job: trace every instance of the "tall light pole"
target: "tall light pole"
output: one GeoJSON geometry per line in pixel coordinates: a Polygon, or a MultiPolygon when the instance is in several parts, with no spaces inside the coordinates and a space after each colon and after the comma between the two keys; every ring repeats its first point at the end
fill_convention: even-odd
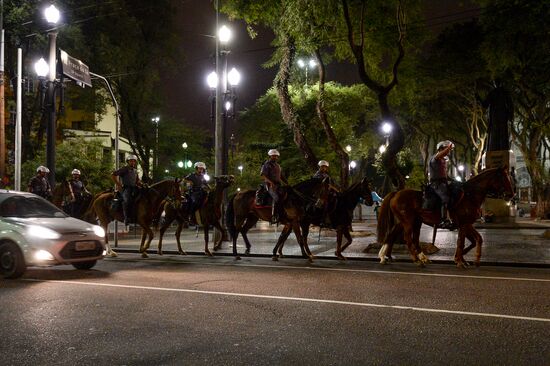
{"type": "Polygon", "coordinates": [[[182,147],[184,150],[184,166],[187,167],[188,160],[187,157],[187,152],[188,144],[185,142],[182,143],[182,147]]]}
{"type": "Polygon", "coordinates": [[[4,40],[3,17],[3,0],[0,0],[0,179],[4,180],[3,179],[6,173],[6,159],[5,116],[5,107],[4,84],[4,40]]]}
{"type": "Polygon", "coordinates": [[[386,140],[386,147],[389,143],[389,138],[393,129],[393,125],[389,122],[383,122],[382,126],[381,128],[383,133],[386,140]]]}
{"type": "Polygon", "coordinates": [[[298,59],[297,62],[298,66],[301,68],[305,69],[305,84],[307,87],[308,83],[308,69],[311,68],[313,69],[317,64],[315,60],[313,59],[306,60],[300,59],[298,59]]]}
{"type": "MultiPolygon", "coordinates": [[[[48,63],[49,67],[49,72],[47,82],[47,89],[45,110],[47,114],[47,128],[46,151],[46,164],[50,171],[48,178],[51,186],[55,187],[56,153],[56,81],[56,67],[57,63],[56,56],[56,42],[57,32],[56,30],[48,32],[49,48],[49,59],[48,63]]],[[[60,12],[53,4],[46,8],[44,14],[46,19],[49,24],[54,25],[60,20],[60,12]]]]}
{"type": "Polygon", "coordinates": [[[154,174],[154,178],[156,179],[156,173],[158,169],[158,154],[159,156],[158,145],[159,125],[160,117],[156,116],[151,119],[151,120],[155,125],[155,145],[154,166],[153,170],[154,174]]]}

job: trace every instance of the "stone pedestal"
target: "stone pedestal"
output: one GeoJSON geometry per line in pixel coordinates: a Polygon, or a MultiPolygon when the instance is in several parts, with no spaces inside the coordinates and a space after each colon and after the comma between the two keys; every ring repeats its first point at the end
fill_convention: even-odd
{"type": "MultiPolygon", "coordinates": [[[[486,198],[482,208],[484,217],[485,215],[494,222],[502,223],[505,222],[515,222],[515,208],[508,202],[502,199],[486,198]]],[[[483,169],[496,168],[506,166],[509,173],[513,167],[515,171],[516,162],[515,153],[511,150],[504,150],[502,151],[488,151],[484,156],[482,160],[482,165],[483,169]]]]}

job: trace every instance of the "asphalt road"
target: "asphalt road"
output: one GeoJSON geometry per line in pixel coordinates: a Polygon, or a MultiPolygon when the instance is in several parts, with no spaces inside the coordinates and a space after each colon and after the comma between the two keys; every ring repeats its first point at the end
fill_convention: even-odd
{"type": "Polygon", "coordinates": [[[422,269],[406,262],[384,266],[371,262],[343,262],[318,260],[312,265],[300,259],[284,259],[276,263],[264,258],[245,258],[237,263],[230,257],[166,257],[142,260],[135,254],[124,254],[116,259],[105,259],[92,270],[78,272],[70,267],[31,270],[20,280],[0,280],[0,364],[8,365],[289,365],[550,365],[550,269],[483,267],[460,270],[450,265],[432,265],[422,269]]]}

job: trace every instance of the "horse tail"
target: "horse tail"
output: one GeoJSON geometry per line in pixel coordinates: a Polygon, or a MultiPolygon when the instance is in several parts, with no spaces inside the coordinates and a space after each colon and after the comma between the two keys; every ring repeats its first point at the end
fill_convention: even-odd
{"type": "Polygon", "coordinates": [[[235,216],[234,211],[234,202],[236,195],[237,194],[233,194],[229,199],[228,205],[226,211],[226,227],[231,238],[230,239],[234,238],[236,234],[235,216]]]}
{"type": "Polygon", "coordinates": [[[377,239],[378,243],[382,244],[386,242],[386,238],[392,229],[395,224],[395,219],[390,207],[391,201],[397,192],[391,192],[385,196],[381,206],[378,213],[377,230],[377,239]]]}

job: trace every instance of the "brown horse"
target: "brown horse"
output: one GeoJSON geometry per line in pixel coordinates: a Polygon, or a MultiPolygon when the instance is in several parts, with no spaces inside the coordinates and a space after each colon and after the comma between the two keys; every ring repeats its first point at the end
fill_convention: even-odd
{"type": "MultiPolygon", "coordinates": [[[[292,229],[294,231],[303,256],[307,258],[311,261],[313,256],[302,236],[300,226],[300,221],[306,213],[306,206],[313,205],[321,206],[327,201],[328,197],[329,187],[328,180],[313,179],[309,179],[292,187],[288,186],[282,187],[283,194],[280,197],[280,203],[284,209],[285,215],[281,218],[280,222],[284,224],[289,233],[292,229]]],[[[226,214],[226,222],[233,241],[233,253],[236,259],[241,259],[237,252],[236,245],[238,234],[241,233],[246,245],[246,249],[245,254],[249,254],[251,245],[246,233],[260,220],[271,221],[272,211],[271,206],[257,206],[255,202],[256,190],[248,190],[238,193],[230,198],[226,214]]],[[[276,246],[280,245],[282,234],[276,246]]]]}
{"type": "Polygon", "coordinates": [[[158,254],[162,256],[162,242],[165,231],[168,229],[175,219],[178,223],[175,233],[179,254],[186,255],[186,252],[181,248],[180,238],[181,232],[184,227],[188,227],[189,215],[189,202],[185,200],[181,197],[180,199],[165,199],[159,207],[154,221],[157,223],[155,227],[155,230],[158,226],[163,211],[165,213],[164,220],[159,230],[158,254]]]}
{"type": "Polygon", "coordinates": [[[221,234],[218,241],[214,245],[214,250],[218,250],[220,248],[223,238],[226,234],[226,229],[221,225],[223,194],[225,189],[231,185],[234,181],[234,176],[230,175],[223,175],[225,176],[214,177],[215,181],[215,188],[208,195],[205,203],[195,213],[195,217],[197,218],[197,222],[203,226],[205,246],[204,253],[209,256],[213,256],[208,247],[209,233],[209,226],[212,225],[219,230],[221,234]]]}
{"type": "MultiPolygon", "coordinates": [[[[353,211],[362,197],[366,205],[373,206],[372,191],[370,184],[365,177],[359,182],[353,184],[335,197],[334,208],[329,212],[330,222],[330,229],[336,230],[337,236],[337,246],[335,254],[339,259],[346,260],[342,253],[352,242],[352,237],[350,233],[353,217],[353,211]],[[342,239],[344,236],[347,241],[342,246],[342,239]]],[[[319,226],[323,223],[324,219],[323,214],[323,210],[318,210],[312,215],[305,215],[301,223],[302,233],[305,241],[307,241],[309,230],[309,226],[312,224],[319,226]]],[[[279,255],[282,255],[282,245],[279,250],[279,255]]]]}
{"type": "MultiPolygon", "coordinates": [[[[168,196],[175,197],[181,196],[180,185],[180,180],[176,178],[173,180],[165,180],[141,189],[132,211],[136,214],[136,221],[142,228],[142,234],[140,248],[140,252],[143,258],[149,257],[146,252],[149,247],[154,235],[150,227],[155,213],[162,200],[168,196]]],[[[112,208],[112,204],[114,192],[105,192],[97,195],[94,200],[89,211],[93,210],[99,220],[101,225],[107,233],[108,225],[112,220],[124,221],[124,216],[121,208],[115,211],[112,208]]],[[[106,235],[106,243],[108,246],[108,234],[106,235]]],[[[88,211],[85,215],[89,215],[88,211]]]]}
{"type": "MultiPolygon", "coordinates": [[[[403,235],[413,262],[417,263],[422,266],[430,262],[422,252],[419,245],[420,230],[422,223],[433,226],[439,223],[440,217],[432,212],[422,209],[422,192],[409,189],[405,189],[386,195],[380,210],[378,224],[378,242],[383,244],[378,255],[382,263],[386,263],[388,256],[391,260],[392,245],[403,235]]],[[[481,217],[481,206],[487,194],[494,194],[510,199],[514,194],[510,178],[505,168],[494,168],[485,170],[462,185],[463,197],[449,209],[450,216],[458,227],[458,237],[454,260],[458,267],[462,268],[467,264],[463,256],[476,246],[475,264],[479,266],[480,262],[483,239],[473,225],[476,220],[481,217]],[[464,250],[466,237],[472,243],[464,250]]]]}

